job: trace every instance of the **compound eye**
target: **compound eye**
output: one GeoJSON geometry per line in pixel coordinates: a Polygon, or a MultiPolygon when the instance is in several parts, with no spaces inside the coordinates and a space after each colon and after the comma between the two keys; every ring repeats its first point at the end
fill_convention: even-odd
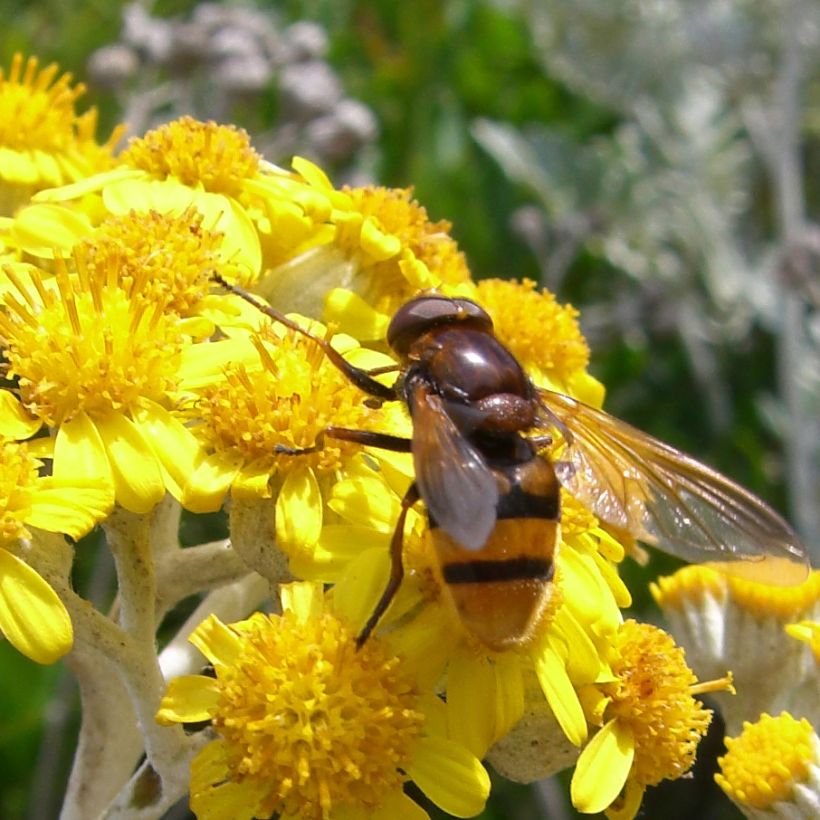
{"type": "Polygon", "coordinates": [[[425,333],[442,325],[467,323],[476,328],[492,332],[492,321],[487,313],[476,303],[466,299],[456,299],[440,296],[427,295],[418,297],[404,304],[395,314],[390,323],[387,333],[388,344],[400,356],[406,355],[413,343],[425,333]]]}

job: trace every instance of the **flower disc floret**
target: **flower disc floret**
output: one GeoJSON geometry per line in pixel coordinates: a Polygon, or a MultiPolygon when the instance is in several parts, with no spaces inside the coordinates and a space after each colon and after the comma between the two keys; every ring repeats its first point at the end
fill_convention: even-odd
{"type": "Polygon", "coordinates": [[[655,785],[663,779],[675,779],[688,771],[694,761],[698,743],[707,730],[713,714],[691,695],[691,688],[699,682],[686,663],[684,652],[666,632],[649,624],[627,621],[619,632],[617,646],[618,658],[611,665],[617,680],[602,687],[611,700],[605,712],[606,719],[615,718],[630,728],[635,740],[635,756],[631,777],[642,786],[655,785]]]}
{"type": "Polygon", "coordinates": [[[0,176],[5,181],[29,187],[29,192],[79,179],[83,176],[108,167],[111,163],[111,150],[122,133],[117,128],[105,145],[99,145],[94,138],[98,116],[94,108],[79,117],[75,111],[75,102],[86,90],[82,84],[72,85],[72,76],[68,73],[57,76],[59,70],[56,63],[40,70],[37,58],[29,57],[26,61],[19,53],[14,56],[8,75],[0,69],[0,176]]]}
{"type": "Polygon", "coordinates": [[[203,216],[192,207],[178,215],[149,211],[110,216],[74,249],[75,258],[87,277],[102,286],[115,282],[133,299],[152,304],[167,305],[167,309],[182,316],[189,315],[209,292],[214,272],[242,284],[241,269],[226,260],[221,252],[223,234],[203,228],[203,216]]]}
{"type": "Polygon", "coordinates": [[[764,810],[781,801],[792,802],[795,786],[807,782],[813,765],[816,770],[820,759],[820,745],[809,721],[804,718],[799,721],[785,711],[776,718],[764,713],[756,723],[744,722],[742,733],[737,738],[726,738],[727,754],[717,760],[722,772],[715,775],[716,782],[733,801],[742,806],[764,810]]]}
{"type": "Polygon", "coordinates": [[[380,805],[382,796],[402,784],[401,770],[408,767],[413,747],[420,734],[424,716],[416,709],[418,696],[410,683],[402,677],[396,658],[387,657],[373,641],[357,651],[353,637],[338,619],[329,615],[301,624],[292,612],[277,618],[259,617],[242,637],[242,650],[232,665],[218,671],[219,703],[212,724],[225,741],[226,761],[233,780],[255,781],[259,787],[267,786],[271,792],[259,807],[262,817],[278,811],[291,817],[318,818],[329,816],[332,808],[341,804],[375,808],[380,805]]]}
{"type": "Polygon", "coordinates": [[[148,132],[144,137],[132,139],[126,149],[120,156],[120,161],[130,167],[142,170],[159,179],[174,177],[183,184],[192,187],[200,186],[207,192],[236,196],[240,193],[243,180],[257,175],[261,158],[251,146],[250,137],[244,130],[231,125],[218,124],[212,121],[202,122],[186,116],[148,132]]]}
{"type": "Polygon", "coordinates": [[[159,400],[173,383],[176,355],[182,346],[182,336],[174,317],[163,314],[161,306],[135,302],[120,288],[91,285],[87,288],[63,271],[57,278],[58,288],[46,288],[36,274],[31,291],[18,282],[19,297],[12,293],[5,295],[6,312],[0,316],[0,335],[6,350],[9,377],[17,377],[22,403],[30,413],[51,427],[57,425],[84,411],[94,418],[129,407],[140,398],[159,400]]]}
{"type": "Polygon", "coordinates": [[[201,440],[216,452],[234,452],[246,463],[265,464],[271,471],[278,465],[300,464],[326,474],[339,469],[344,457],[360,450],[359,446],[328,438],[316,452],[295,457],[276,450],[283,447],[295,449],[312,447],[329,424],[357,429],[364,426],[370,413],[364,404],[361,391],[350,383],[313,343],[289,334],[271,346],[258,337],[251,341],[259,353],[260,367],[252,369],[242,363],[229,365],[222,378],[204,388],[196,409],[203,422],[195,428],[201,440]]]}

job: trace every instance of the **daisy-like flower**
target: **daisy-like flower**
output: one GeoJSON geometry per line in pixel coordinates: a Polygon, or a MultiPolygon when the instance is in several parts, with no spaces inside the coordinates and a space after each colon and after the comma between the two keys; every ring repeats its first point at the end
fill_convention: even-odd
{"type": "Polygon", "coordinates": [[[321,316],[345,332],[365,341],[383,340],[391,317],[398,307],[421,290],[443,286],[468,286],[469,272],[464,257],[449,233],[451,226],[446,221],[431,222],[424,208],[413,198],[410,190],[372,187],[334,189],[325,175],[317,168],[298,158],[293,165],[316,190],[324,192],[333,204],[323,235],[317,234],[306,251],[269,271],[257,287],[271,302],[314,317],[321,316]]]}
{"type": "Polygon", "coordinates": [[[749,819],[756,820],[812,820],[820,815],[820,741],[810,722],[804,718],[799,720],[784,711],[776,718],[764,713],[755,723],[745,722],[740,736],[726,739],[727,753],[717,760],[722,771],[715,775],[715,781],[749,819]]]}
{"type": "Polygon", "coordinates": [[[654,626],[629,620],[624,623],[618,633],[611,664],[613,679],[585,692],[586,705],[602,726],[579,756],[571,786],[572,802],[578,810],[587,813],[606,811],[608,817],[620,820],[631,820],[637,814],[645,789],[665,779],[675,779],[686,773],[694,762],[698,743],[707,730],[713,714],[695,699],[694,694],[730,687],[729,678],[701,685],[686,663],[683,650],[676,646],[671,636],[654,626]]]}
{"type": "Polygon", "coordinates": [[[752,719],[764,712],[771,714],[786,710],[796,714],[820,717],[820,701],[817,666],[808,647],[788,636],[784,630],[790,623],[820,619],[820,571],[814,570],[803,584],[790,587],[776,587],[727,576],[704,567],[685,567],[671,576],[662,578],[651,586],[652,593],[665,615],[673,632],[686,650],[693,668],[702,678],[717,677],[725,667],[732,670],[738,695],[730,699],[718,697],[729,732],[739,732],[744,720],[752,719]]]}
{"type": "Polygon", "coordinates": [[[83,275],[81,259],[73,258],[80,275],[71,277],[60,259],[55,277],[45,280],[35,268],[26,278],[6,269],[12,285],[3,298],[5,309],[0,315],[0,338],[5,349],[8,377],[16,381],[14,390],[0,406],[0,431],[7,435],[24,432],[31,436],[45,424],[53,438],[38,441],[39,450],[53,459],[53,474],[59,480],[91,481],[116,495],[117,503],[134,512],[148,512],[165,494],[166,489],[179,498],[181,485],[197,453],[197,444],[189,432],[169,413],[167,395],[175,383],[180,352],[189,339],[179,318],[163,311],[164,305],[130,298],[126,290],[83,275]]]}
{"type": "Polygon", "coordinates": [[[22,653],[36,662],[46,664],[53,663],[68,651],[72,644],[72,626],[66,609],[52,588],[26,561],[35,536],[29,528],[65,533],[75,538],[81,537],[109,512],[113,504],[113,495],[93,482],[59,480],[52,476],[40,476],[41,462],[31,457],[25,444],[5,442],[0,445],[0,572],[0,632],[22,653]]]}
{"type": "Polygon", "coordinates": [[[282,587],[282,616],[255,615],[239,624],[225,625],[212,615],[189,638],[213,664],[214,676],[185,676],[171,680],[157,717],[161,724],[209,721],[219,737],[200,752],[191,765],[191,807],[198,818],[243,818],[279,816],[285,820],[303,819],[426,817],[426,813],[403,792],[403,784],[410,779],[436,804],[454,816],[469,817],[481,812],[489,790],[489,778],[476,756],[445,736],[442,702],[421,690],[411,665],[399,659],[388,641],[375,638],[358,650],[355,640],[355,622],[336,600],[331,608],[317,584],[297,583],[282,587]]]}
{"type": "Polygon", "coordinates": [[[20,53],[14,55],[8,74],[0,68],[0,215],[9,216],[34,193],[43,189],[72,182],[111,167],[113,147],[122,135],[124,127],[117,127],[106,142],[101,144],[96,141],[97,111],[93,108],[81,115],[76,114],[75,104],[85,91],[83,84],[73,84],[71,74],[58,75],[59,69],[56,63],[40,70],[37,58],[29,57],[26,61],[20,53]]]}
{"type": "MultiPolygon", "coordinates": [[[[124,214],[107,216],[96,228],[81,214],[51,205],[43,205],[24,209],[14,223],[17,240],[31,257],[39,257],[44,263],[57,253],[75,268],[82,268],[84,275],[101,286],[115,284],[122,288],[131,298],[166,306],[166,310],[184,317],[217,311],[225,297],[210,295],[214,273],[243,284],[246,270],[229,259],[224,248],[224,235],[204,228],[202,214],[192,207],[179,214],[132,210],[124,214]],[[29,218],[50,210],[55,216],[55,229],[49,234],[47,247],[41,246],[37,226],[29,233],[29,218]]],[[[25,270],[25,265],[11,265],[12,269],[25,270]]]]}
{"type": "MultiPolygon", "coordinates": [[[[273,236],[280,247],[276,260],[265,259],[264,268],[282,261],[321,241],[327,241],[325,225],[333,206],[327,192],[310,184],[300,174],[287,171],[265,162],[252,146],[247,132],[235,127],[183,117],[131,140],[119,157],[118,167],[71,185],[42,192],[35,197],[35,203],[82,204],[82,209],[93,222],[100,213],[121,215],[133,210],[180,214],[192,207],[203,215],[203,227],[224,234],[224,256],[244,269],[243,279],[256,279],[263,267],[262,239],[273,236]]],[[[28,239],[46,247],[54,221],[59,222],[66,209],[36,209],[23,216],[28,239]]]]}
{"type": "MultiPolygon", "coordinates": [[[[359,429],[381,429],[401,433],[409,429],[398,407],[377,412],[368,408],[361,392],[332,364],[316,343],[290,330],[271,324],[259,313],[263,325],[249,335],[238,333],[220,343],[193,346],[183,353],[179,390],[191,408],[192,430],[206,453],[188,478],[183,503],[190,509],[205,511],[218,508],[230,489],[233,516],[246,504],[260,501],[268,508],[272,497],[275,501],[275,533],[277,546],[295,557],[317,541],[325,515],[325,501],[335,483],[349,471],[362,450],[357,444],[321,437],[329,425],[359,429]],[[291,455],[289,451],[306,449],[310,452],[291,455]]],[[[358,367],[373,368],[393,364],[387,356],[358,347],[353,339],[337,334],[332,339],[333,347],[358,367]]],[[[319,337],[327,335],[323,326],[301,320],[319,337]]]]}

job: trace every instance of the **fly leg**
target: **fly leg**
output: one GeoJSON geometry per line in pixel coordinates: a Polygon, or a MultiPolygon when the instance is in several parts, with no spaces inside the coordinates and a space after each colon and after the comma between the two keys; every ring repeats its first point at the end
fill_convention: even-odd
{"type": "Polygon", "coordinates": [[[404,572],[402,559],[404,528],[407,514],[409,510],[420,498],[415,482],[409,487],[402,500],[400,513],[391,539],[390,548],[391,568],[388,582],[376,606],[356,639],[357,647],[361,648],[377,625],[395,596],[400,586],[404,572]]]}
{"type": "Polygon", "coordinates": [[[370,446],[396,452],[411,452],[411,439],[384,433],[333,426],[328,426],[318,434],[313,445],[303,448],[292,448],[279,444],[274,447],[276,454],[293,455],[304,455],[321,451],[325,445],[325,438],[354,442],[364,446],[370,446]]]}
{"type": "Polygon", "coordinates": [[[260,300],[252,294],[222,278],[219,274],[213,273],[211,278],[227,290],[243,299],[274,321],[309,339],[319,346],[330,361],[336,367],[354,384],[362,390],[381,402],[397,400],[399,397],[395,388],[381,384],[373,376],[396,369],[394,365],[369,371],[358,367],[350,363],[325,339],[313,334],[280,312],[260,300]]]}

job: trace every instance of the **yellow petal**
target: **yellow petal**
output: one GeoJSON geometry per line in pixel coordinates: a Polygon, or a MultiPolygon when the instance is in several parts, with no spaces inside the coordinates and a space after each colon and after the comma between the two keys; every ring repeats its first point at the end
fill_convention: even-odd
{"type": "Polygon", "coordinates": [[[343,332],[348,333],[358,339],[365,340],[384,339],[390,319],[387,315],[376,310],[357,294],[344,288],[333,288],[326,294],[323,315],[343,332]]]}
{"type": "Polygon", "coordinates": [[[490,778],[478,758],[457,743],[442,737],[425,737],[419,741],[408,772],[414,781],[430,800],[446,812],[457,817],[472,817],[482,812],[490,790],[490,778]]]}
{"type": "Polygon", "coordinates": [[[631,767],[634,756],[634,739],[630,730],[614,719],[600,729],[583,750],[577,762],[571,785],[571,796],[574,807],[583,813],[595,813],[603,811],[618,797],[625,783],[631,767]]]}
{"type": "Polygon", "coordinates": [[[262,789],[269,790],[268,785],[253,787],[248,781],[237,783],[231,781],[222,741],[214,741],[202,749],[191,763],[190,796],[190,807],[199,820],[249,820],[257,815],[264,792],[262,789]]]}
{"type": "Polygon", "coordinates": [[[26,524],[52,532],[59,532],[67,534],[73,538],[79,539],[110,513],[114,503],[114,493],[111,487],[80,486],[80,482],[57,482],[53,477],[42,479],[37,492],[32,497],[30,511],[26,518],[26,524]]]}
{"type": "Polygon", "coordinates": [[[488,658],[479,656],[466,649],[455,653],[451,660],[447,677],[447,701],[449,737],[465,747],[479,758],[483,758],[494,740],[496,689],[496,681],[491,662],[488,658]]]}
{"type": "Polygon", "coordinates": [[[103,441],[95,424],[86,413],[81,412],[71,420],[60,425],[54,445],[54,454],[53,475],[59,481],[70,482],[75,479],[79,479],[90,482],[96,481],[100,482],[100,486],[115,487],[110,464],[103,441]]]}
{"type": "Polygon", "coordinates": [[[587,737],[587,725],[581,704],[567,673],[564,661],[545,640],[534,655],[535,670],[543,692],[559,724],[570,742],[579,747],[587,737]]]}
{"type": "Polygon", "coordinates": [[[397,790],[385,796],[382,802],[369,816],[373,820],[429,820],[429,815],[425,810],[401,790],[397,790]]]}
{"type": "Polygon", "coordinates": [[[365,550],[378,549],[387,553],[390,536],[388,533],[379,532],[369,527],[358,527],[350,525],[328,525],[323,527],[318,542],[306,551],[299,551],[291,555],[289,565],[292,573],[298,577],[324,581],[326,583],[335,583],[341,578],[350,562],[355,559],[365,550]]]}
{"type": "Polygon", "coordinates": [[[324,598],[321,584],[309,582],[295,582],[282,585],[280,589],[280,598],[283,612],[292,612],[297,615],[301,623],[306,623],[320,616],[324,608],[324,598]]]}
{"type": "Polygon", "coordinates": [[[146,401],[135,415],[134,423],[144,439],[151,447],[163,473],[163,483],[170,493],[178,500],[182,499],[183,491],[197,462],[204,454],[201,446],[190,430],[164,408],[154,402],[146,401]]]}
{"type": "Polygon", "coordinates": [[[268,459],[263,459],[247,464],[243,464],[237,472],[232,484],[231,490],[233,497],[251,500],[271,497],[270,479],[272,469],[268,459]]]}
{"type": "Polygon", "coordinates": [[[143,177],[145,172],[123,166],[110,170],[58,188],[51,188],[39,192],[32,197],[33,202],[61,202],[78,198],[88,193],[99,191],[103,186],[112,184],[118,180],[143,177]]]}
{"type": "Polygon", "coordinates": [[[376,261],[383,261],[394,257],[401,249],[401,241],[397,236],[383,232],[374,217],[366,217],[361,227],[360,242],[362,248],[366,254],[376,261]]]}
{"type": "Polygon", "coordinates": [[[165,491],[162,473],[158,462],[150,445],[138,428],[131,420],[120,414],[111,414],[106,418],[97,421],[97,428],[103,441],[111,464],[116,490],[117,502],[129,511],[137,513],[148,513],[163,498],[165,491]]]}
{"type": "Polygon", "coordinates": [[[93,227],[87,215],[78,210],[61,205],[48,203],[41,203],[21,209],[16,216],[12,233],[22,249],[41,258],[53,258],[55,249],[64,251],[68,251],[82,238],[91,233],[93,227]]]}
{"type": "Polygon", "coordinates": [[[312,469],[304,466],[299,466],[289,472],[277,497],[275,519],[277,544],[283,549],[303,548],[317,542],[321,533],[322,523],[322,498],[317,479],[312,469]]]}
{"type": "Polygon", "coordinates": [[[201,651],[209,661],[215,665],[227,666],[234,662],[239,653],[241,644],[237,635],[214,615],[210,615],[203,622],[199,624],[189,637],[188,641],[201,651]]]}
{"type": "Polygon", "coordinates": [[[373,611],[385,588],[389,573],[389,555],[382,549],[372,549],[364,552],[351,562],[346,572],[333,589],[333,610],[356,631],[362,628],[373,611]]]}
{"type": "Polygon", "coordinates": [[[381,479],[375,478],[359,478],[340,481],[334,487],[328,506],[345,520],[352,524],[373,527],[384,532],[392,532],[399,514],[400,501],[385,485],[381,479]]]}
{"type": "Polygon", "coordinates": [[[0,434],[4,439],[19,440],[24,440],[35,434],[42,425],[41,420],[32,417],[23,407],[19,400],[9,390],[0,390],[0,434]]]}
{"type": "Polygon", "coordinates": [[[551,627],[565,642],[568,648],[566,669],[568,675],[576,686],[591,683],[597,680],[603,666],[603,662],[598,650],[587,632],[573,615],[569,607],[561,607],[558,611],[551,627]]]}
{"type": "Polygon", "coordinates": [[[193,722],[208,720],[215,715],[219,700],[219,684],[214,678],[202,675],[183,675],[171,680],[163,697],[155,719],[162,725],[170,725],[174,723],[193,722]]]}
{"type": "Polygon", "coordinates": [[[37,572],[7,550],[0,549],[0,629],[16,649],[34,661],[43,664],[52,664],[72,648],[73,632],[70,618],[63,604],[52,588],[37,572]]]}
{"type": "Polygon", "coordinates": [[[227,493],[238,474],[242,464],[241,456],[228,453],[215,453],[210,455],[201,455],[194,468],[183,491],[181,503],[184,508],[190,511],[200,513],[214,512],[220,509],[227,493]]]}

